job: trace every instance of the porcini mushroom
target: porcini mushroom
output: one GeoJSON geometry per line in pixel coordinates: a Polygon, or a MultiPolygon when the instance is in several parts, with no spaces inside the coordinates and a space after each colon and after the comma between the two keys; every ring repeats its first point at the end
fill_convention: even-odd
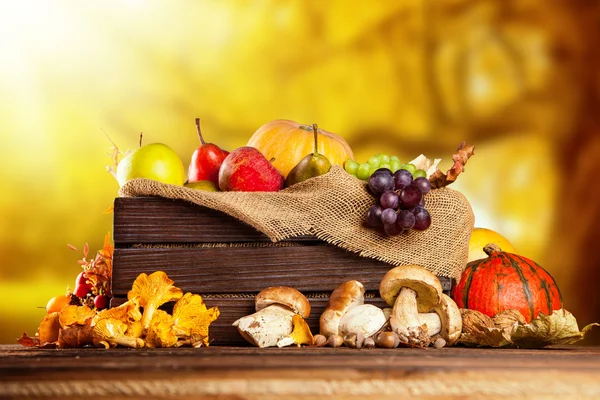
{"type": "Polygon", "coordinates": [[[140,306],[144,309],[141,321],[144,330],[148,329],[152,316],[156,309],[165,303],[177,300],[183,296],[183,292],[178,288],[172,285],[175,283],[162,271],[157,271],[149,275],[143,273],[138,276],[133,283],[132,288],[128,293],[128,301],[137,296],[140,306]]]}
{"type": "Polygon", "coordinates": [[[340,335],[339,328],[341,318],[353,307],[364,304],[364,298],[365,288],[359,281],[353,280],[344,283],[337,287],[332,293],[326,306],[325,310],[320,317],[320,334],[329,337],[333,335],[340,335]]]}
{"type": "Polygon", "coordinates": [[[382,326],[386,323],[386,319],[383,310],[371,304],[363,304],[352,308],[347,311],[340,320],[339,325],[339,334],[342,336],[346,336],[350,334],[361,334],[366,338],[370,337],[380,330],[382,326]]]}
{"type": "Polygon", "coordinates": [[[426,325],[428,335],[433,339],[438,335],[445,340],[446,346],[452,346],[459,340],[462,330],[462,319],[460,311],[457,305],[449,296],[442,294],[440,299],[440,303],[433,308],[432,312],[419,314],[419,319],[421,323],[426,325]]]}
{"type": "Polygon", "coordinates": [[[304,295],[295,289],[290,287],[271,287],[265,289],[258,294],[255,299],[255,305],[256,313],[240,318],[233,323],[237,328],[241,335],[250,343],[258,347],[267,347],[276,346],[280,339],[291,334],[293,329],[293,315],[310,316],[310,304],[304,295]]]}
{"type": "Polygon", "coordinates": [[[277,286],[275,287],[268,287],[259,292],[255,298],[255,310],[259,311],[274,304],[282,305],[287,307],[295,313],[300,315],[304,318],[309,317],[311,310],[311,305],[307,298],[299,291],[291,287],[281,286],[277,286]]]}
{"type": "Polygon", "coordinates": [[[392,330],[398,334],[400,341],[412,345],[425,347],[429,345],[430,341],[426,326],[419,319],[419,312],[425,313],[433,309],[440,301],[442,290],[441,284],[436,276],[421,266],[415,265],[406,265],[393,268],[387,272],[380,283],[380,295],[388,305],[393,306],[390,322],[392,330]]]}

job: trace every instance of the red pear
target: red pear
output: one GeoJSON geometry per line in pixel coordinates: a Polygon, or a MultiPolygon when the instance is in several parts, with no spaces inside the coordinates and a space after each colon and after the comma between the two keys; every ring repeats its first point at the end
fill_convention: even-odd
{"type": "Polygon", "coordinates": [[[212,143],[206,143],[203,138],[200,128],[200,122],[199,118],[196,118],[196,125],[198,134],[201,142],[201,146],[195,150],[192,156],[188,172],[188,182],[190,183],[198,181],[210,181],[217,185],[218,185],[218,177],[220,168],[223,161],[229,153],[212,143]]]}
{"type": "Polygon", "coordinates": [[[219,174],[219,186],[222,191],[235,191],[264,192],[277,191],[282,189],[284,185],[284,178],[281,174],[261,152],[254,147],[244,146],[233,151],[226,157],[221,166],[219,174]]]}

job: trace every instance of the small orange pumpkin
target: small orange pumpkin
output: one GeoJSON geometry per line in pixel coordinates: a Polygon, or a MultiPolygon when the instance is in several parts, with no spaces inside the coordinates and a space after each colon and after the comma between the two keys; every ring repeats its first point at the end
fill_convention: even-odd
{"type": "MultiPolygon", "coordinates": [[[[312,125],[303,125],[290,120],[274,120],[260,127],[248,141],[247,145],[256,148],[269,160],[274,158],[273,165],[284,177],[307,155],[313,153],[314,145],[314,135],[312,125]]],[[[353,158],[353,153],[347,142],[341,137],[333,133],[318,128],[318,152],[326,157],[333,164],[343,165],[346,160],[353,158]]]]}

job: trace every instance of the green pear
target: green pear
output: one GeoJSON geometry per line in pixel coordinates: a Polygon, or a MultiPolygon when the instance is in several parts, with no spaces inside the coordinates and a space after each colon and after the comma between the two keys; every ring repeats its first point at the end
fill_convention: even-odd
{"type": "Polygon", "coordinates": [[[206,180],[198,180],[200,181],[189,182],[184,185],[185,187],[193,189],[207,191],[214,192],[218,191],[217,187],[215,185],[212,181],[206,180]]]}
{"type": "Polygon", "coordinates": [[[117,167],[116,175],[119,185],[122,186],[128,181],[135,178],[144,178],[175,185],[183,185],[185,180],[185,175],[184,166],[181,159],[171,148],[164,144],[160,143],[152,143],[141,147],[129,154],[120,161],[117,167]]]}
{"type": "Polygon", "coordinates": [[[289,173],[286,180],[286,187],[326,173],[331,169],[331,162],[323,155],[318,153],[318,129],[317,124],[313,124],[314,140],[314,152],[304,157],[289,173]]]}

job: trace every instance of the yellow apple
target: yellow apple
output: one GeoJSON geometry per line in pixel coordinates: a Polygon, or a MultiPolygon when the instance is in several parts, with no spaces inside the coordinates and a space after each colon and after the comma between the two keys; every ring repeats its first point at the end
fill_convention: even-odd
{"type": "Polygon", "coordinates": [[[215,192],[219,190],[217,188],[215,185],[212,181],[206,180],[198,180],[200,181],[190,182],[185,184],[184,186],[188,188],[199,190],[215,192]]]}
{"type": "Polygon", "coordinates": [[[484,246],[490,243],[496,244],[501,250],[505,252],[518,254],[517,251],[511,243],[502,235],[492,230],[484,228],[474,228],[473,232],[472,232],[469,244],[469,249],[468,262],[479,259],[486,258],[489,256],[483,251],[484,246]]]}
{"type": "Polygon", "coordinates": [[[122,159],[117,166],[117,179],[120,186],[122,186],[128,181],[135,178],[144,178],[175,185],[183,185],[185,180],[185,174],[183,162],[174,151],[166,145],[161,143],[152,143],[139,148],[122,159]]]}

